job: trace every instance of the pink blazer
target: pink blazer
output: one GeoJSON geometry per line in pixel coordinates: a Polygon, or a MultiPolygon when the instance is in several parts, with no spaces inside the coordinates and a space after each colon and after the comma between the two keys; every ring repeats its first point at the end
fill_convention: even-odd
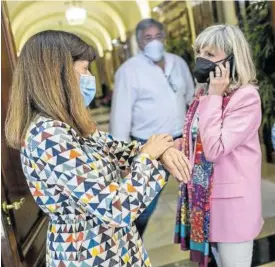
{"type": "Polygon", "coordinates": [[[210,241],[215,242],[241,242],[251,240],[257,236],[261,230],[263,223],[261,211],[261,152],[258,131],[261,121],[261,104],[259,94],[255,87],[250,85],[242,87],[235,92],[225,109],[222,112],[222,97],[213,95],[201,97],[198,109],[199,115],[199,128],[202,140],[203,147],[207,160],[214,162],[214,170],[212,194],[211,209],[210,234],[210,241]]]}

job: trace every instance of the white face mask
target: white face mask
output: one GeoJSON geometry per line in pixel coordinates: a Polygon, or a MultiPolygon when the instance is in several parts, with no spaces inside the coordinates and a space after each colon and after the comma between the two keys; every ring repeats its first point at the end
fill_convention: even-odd
{"type": "Polygon", "coordinates": [[[80,74],[80,87],[81,93],[84,99],[84,102],[86,107],[89,106],[89,105],[94,98],[96,93],[96,81],[95,76],[91,75],[86,75],[80,74]]]}
{"type": "Polygon", "coordinates": [[[144,52],[145,56],[149,57],[153,62],[158,62],[162,60],[164,56],[165,48],[164,50],[164,45],[161,41],[157,40],[153,40],[144,47],[144,52]]]}

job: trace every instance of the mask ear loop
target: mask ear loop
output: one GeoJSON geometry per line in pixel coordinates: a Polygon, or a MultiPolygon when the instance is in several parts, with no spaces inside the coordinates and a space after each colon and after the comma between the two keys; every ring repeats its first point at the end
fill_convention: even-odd
{"type": "Polygon", "coordinates": [[[216,64],[221,62],[224,61],[224,62],[229,61],[233,58],[233,54],[231,54],[224,59],[214,62],[216,64]]]}
{"type": "Polygon", "coordinates": [[[89,74],[83,74],[79,73],[74,67],[74,69],[79,75],[80,76],[93,76],[94,77],[89,71],[89,74]]]}
{"type": "MultiPolygon", "coordinates": [[[[230,63],[231,64],[230,60],[231,62],[231,58],[232,60],[234,56],[232,55],[234,54],[231,54],[224,59],[220,60],[216,62],[214,62],[217,66],[218,67],[219,67],[221,73],[221,69],[217,63],[223,62],[226,63],[228,60],[230,63]]],[[[231,68],[233,66],[230,66],[230,70],[231,68]]],[[[223,65],[225,66],[225,64],[223,65]]]]}

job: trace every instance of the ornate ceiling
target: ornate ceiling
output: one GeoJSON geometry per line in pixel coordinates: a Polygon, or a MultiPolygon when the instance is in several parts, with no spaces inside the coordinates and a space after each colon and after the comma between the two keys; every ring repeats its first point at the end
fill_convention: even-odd
{"type": "Polygon", "coordinates": [[[7,1],[8,9],[13,31],[15,38],[16,47],[19,52],[27,40],[33,35],[38,32],[49,29],[62,30],[69,31],[77,34],[82,37],[85,41],[96,47],[100,56],[104,56],[104,51],[108,50],[112,51],[112,40],[119,38],[124,42],[128,32],[134,29],[138,21],[144,17],[149,16],[151,9],[162,1],[149,1],[145,0],[131,1],[73,1],[87,10],[87,18],[84,25],[73,26],[69,25],[65,17],[65,11],[72,3],[72,1],[44,1],[7,1]]]}

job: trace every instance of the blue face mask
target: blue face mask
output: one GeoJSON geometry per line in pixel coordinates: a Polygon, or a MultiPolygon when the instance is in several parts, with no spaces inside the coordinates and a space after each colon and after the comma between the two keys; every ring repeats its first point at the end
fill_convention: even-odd
{"type": "Polygon", "coordinates": [[[95,76],[89,75],[85,75],[81,74],[80,77],[80,87],[81,93],[84,99],[84,102],[86,107],[89,106],[89,105],[94,98],[96,93],[96,81],[95,76]]]}

